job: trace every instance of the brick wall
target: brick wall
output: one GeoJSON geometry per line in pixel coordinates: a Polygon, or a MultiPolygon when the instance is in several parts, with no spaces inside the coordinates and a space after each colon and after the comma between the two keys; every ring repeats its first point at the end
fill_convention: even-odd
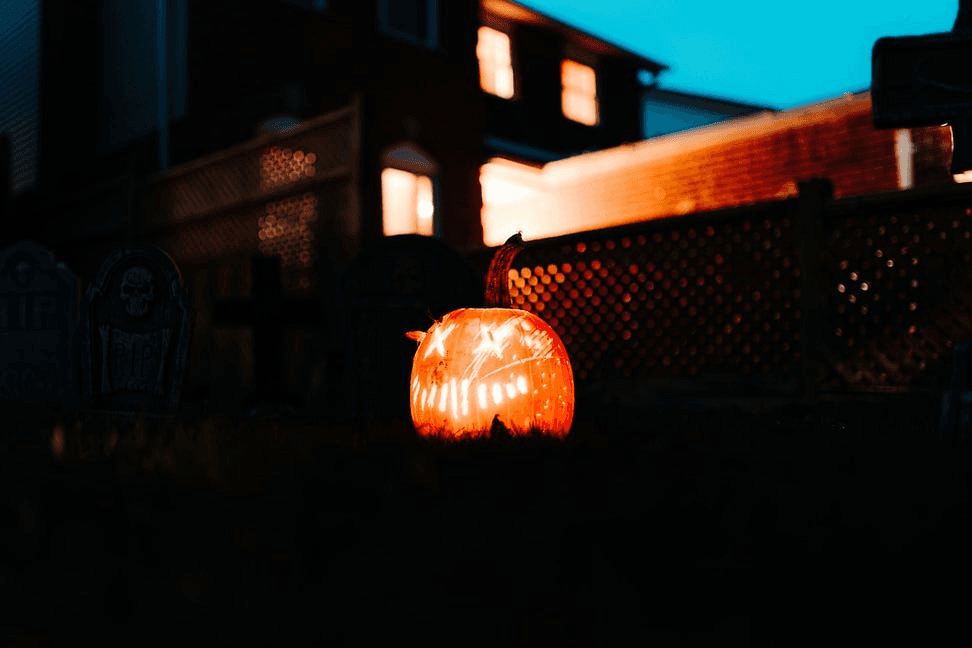
{"type": "MultiPolygon", "coordinates": [[[[483,216],[487,242],[504,239],[519,228],[527,239],[550,236],[795,196],[799,180],[825,176],[833,181],[835,198],[898,190],[899,186],[894,130],[876,130],[872,123],[870,92],[865,92],[778,113],[763,113],[547,164],[542,173],[542,188],[525,199],[493,208],[483,216]]],[[[911,130],[914,186],[951,184],[948,169],[952,139],[947,126],[911,130]]]]}

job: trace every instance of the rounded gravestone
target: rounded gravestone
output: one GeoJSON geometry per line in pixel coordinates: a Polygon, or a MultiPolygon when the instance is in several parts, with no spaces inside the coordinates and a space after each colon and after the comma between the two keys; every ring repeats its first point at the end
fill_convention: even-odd
{"type": "Polygon", "coordinates": [[[192,312],[180,271],[170,256],[159,247],[142,244],[129,244],[114,250],[103,262],[93,282],[88,287],[81,305],[81,360],[84,404],[90,408],[107,411],[165,413],[177,410],[185,370],[192,327],[192,312]]]}
{"type": "Polygon", "coordinates": [[[481,306],[483,297],[482,281],[471,265],[456,251],[438,239],[411,234],[385,237],[365,246],[346,268],[341,280],[341,297],[348,348],[348,366],[351,383],[353,415],[410,420],[408,380],[417,343],[404,335],[410,330],[427,330],[436,319],[457,308],[481,306]]]}
{"type": "Polygon", "coordinates": [[[0,404],[27,403],[58,406],[69,409],[77,407],[78,395],[75,338],[78,313],[76,276],[62,263],[56,262],[51,251],[32,241],[21,241],[0,251],[0,404]]]}

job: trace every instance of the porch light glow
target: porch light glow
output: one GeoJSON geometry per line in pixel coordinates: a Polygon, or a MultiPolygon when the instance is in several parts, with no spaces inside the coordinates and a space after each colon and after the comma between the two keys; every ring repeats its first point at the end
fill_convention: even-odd
{"type": "Polygon", "coordinates": [[[383,233],[387,236],[415,233],[430,236],[434,235],[434,201],[432,181],[430,177],[394,168],[384,168],[381,175],[382,195],[383,233]]]}

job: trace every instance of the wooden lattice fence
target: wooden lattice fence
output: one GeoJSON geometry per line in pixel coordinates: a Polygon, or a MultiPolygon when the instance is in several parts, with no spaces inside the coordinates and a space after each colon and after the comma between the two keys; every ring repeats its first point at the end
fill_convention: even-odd
{"type": "MultiPolygon", "coordinates": [[[[623,389],[630,393],[654,389],[711,394],[813,396],[820,392],[899,391],[939,387],[948,373],[953,343],[972,338],[972,298],[968,270],[972,256],[972,191],[965,187],[898,193],[859,199],[832,200],[826,181],[803,183],[798,198],[533,241],[516,259],[510,276],[513,303],[546,319],[562,337],[570,354],[580,392],[623,389]]],[[[473,260],[482,268],[486,254],[473,260]]]]}

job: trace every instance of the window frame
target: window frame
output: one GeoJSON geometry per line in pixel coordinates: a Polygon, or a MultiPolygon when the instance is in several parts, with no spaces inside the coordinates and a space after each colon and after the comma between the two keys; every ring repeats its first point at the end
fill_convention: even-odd
{"type": "Polygon", "coordinates": [[[596,128],[600,126],[602,122],[601,115],[600,94],[600,76],[597,66],[592,62],[573,56],[569,53],[565,53],[561,58],[560,72],[561,92],[561,115],[570,122],[591,128],[596,128]],[[595,122],[591,123],[580,121],[569,116],[565,109],[565,100],[567,96],[567,89],[565,69],[569,63],[585,67],[591,70],[594,76],[594,96],[595,122]]]}
{"type": "Polygon", "coordinates": [[[392,0],[378,0],[377,7],[377,17],[378,27],[381,32],[398,40],[431,50],[439,49],[439,23],[438,16],[439,0],[421,0],[426,3],[427,15],[427,36],[424,40],[412,34],[396,30],[388,24],[389,4],[392,0]]]}
{"type": "Polygon", "coordinates": [[[420,232],[416,228],[404,234],[416,234],[433,238],[441,238],[441,225],[439,191],[439,179],[437,174],[425,174],[391,164],[383,164],[379,171],[379,180],[381,200],[380,208],[381,216],[381,228],[382,236],[392,236],[396,234],[386,234],[385,229],[385,191],[383,181],[381,177],[385,170],[394,170],[410,174],[417,178],[428,178],[431,186],[433,212],[432,219],[431,235],[420,232]]]}
{"type": "Polygon", "coordinates": [[[381,176],[384,169],[393,169],[406,172],[414,175],[428,177],[431,183],[433,211],[432,220],[432,238],[438,238],[442,237],[440,182],[440,167],[435,160],[414,141],[406,140],[385,149],[380,156],[378,162],[379,206],[381,231],[383,236],[387,236],[384,232],[385,199],[381,176]]]}
{"type": "Polygon", "coordinates": [[[515,59],[513,49],[513,39],[511,31],[506,29],[502,29],[488,24],[481,24],[477,30],[477,61],[479,69],[480,81],[480,89],[485,93],[492,96],[509,101],[514,101],[518,99],[519,95],[518,80],[515,68],[515,59]],[[483,87],[482,79],[483,77],[483,63],[478,54],[479,42],[480,34],[482,29],[488,29],[506,36],[509,44],[509,67],[512,83],[512,94],[508,97],[498,94],[483,87]]]}

